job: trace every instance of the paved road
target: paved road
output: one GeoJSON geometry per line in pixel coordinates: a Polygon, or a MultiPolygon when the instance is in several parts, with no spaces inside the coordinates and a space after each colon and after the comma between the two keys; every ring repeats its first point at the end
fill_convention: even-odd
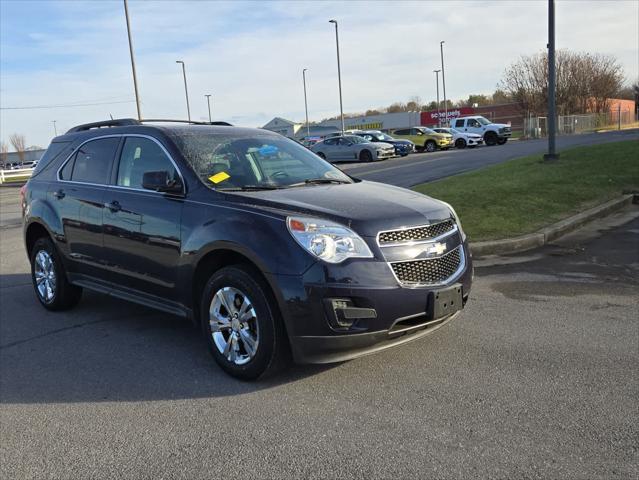
{"type": "Polygon", "coordinates": [[[71,313],[47,313],[36,304],[17,228],[0,230],[2,248],[0,286],[0,478],[337,478],[637,478],[639,323],[639,208],[633,207],[560,244],[524,255],[481,261],[467,310],[458,319],[430,337],[365,358],[327,367],[296,367],[271,382],[241,383],[226,376],[213,364],[198,333],[177,318],[89,292],[71,313]]]}
{"type": "MultiPolygon", "coordinates": [[[[449,151],[432,153],[414,154],[406,157],[373,164],[357,163],[340,163],[339,166],[352,175],[363,179],[387,183],[404,187],[408,187],[491,165],[524,156],[544,153],[547,149],[547,139],[523,141],[510,141],[502,146],[489,147],[485,146],[473,149],[458,150],[454,149],[449,151]]],[[[579,146],[627,140],[639,140],[639,129],[630,130],[557,137],[557,146],[558,150],[579,146]]]]}

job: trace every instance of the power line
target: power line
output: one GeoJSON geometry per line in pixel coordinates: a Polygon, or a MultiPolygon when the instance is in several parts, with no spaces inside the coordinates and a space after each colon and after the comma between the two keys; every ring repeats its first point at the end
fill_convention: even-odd
{"type": "Polygon", "coordinates": [[[72,104],[46,105],[31,106],[19,107],[0,107],[0,110],[18,110],[39,109],[62,108],[68,108],[89,106],[108,105],[117,104],[132,103],[136,100],[125,100],[127,101],[105,102],[88,103],[72,104]]]}

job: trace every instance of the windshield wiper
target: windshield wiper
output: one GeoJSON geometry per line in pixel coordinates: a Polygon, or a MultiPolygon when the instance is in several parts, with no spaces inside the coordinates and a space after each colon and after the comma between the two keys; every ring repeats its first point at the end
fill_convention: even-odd
{"type": "Polygon", "coordinates": [[[293,187],[310,185],[325,184],[340,184],[353,183],[345,180],[334,179],[328,178],[313,178],[311,179],[307,179],[302,182],[296,183],[289,185],[289,187],[293,187]]]}
{"type": "Polygon", "coordinates": [[[272,185],[246,185],[242,186],[236,187],[216,188],[217,191],[252,191],[269,190],[273,190],[283,188],[283,187],[272,185]]]}

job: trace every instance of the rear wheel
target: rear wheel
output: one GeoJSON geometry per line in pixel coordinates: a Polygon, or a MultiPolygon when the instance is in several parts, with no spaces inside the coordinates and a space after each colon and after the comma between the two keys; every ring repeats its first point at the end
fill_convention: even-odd
{"type": "Polygon", "coordinates": [[[498,138],[496,133],[491,131],[485,133],[484,138],[485,143],[489,146],[493,146],[497,144],[497,142],[498,138]]]}
{"type": "Polygon", "coordinates": [[[425,151],[429,152],[430,153],[435,152],[437,148],[437,146],[435,142],[431,140],[429,140],[425,143],[424,147],[425,151]]]}
{"type": "Polygon", "coordinates": [[[360,152],[359,159],[362,162],[369,162],[373,161],[373,157],[370,151],[366,149],[365,149],[360,152]]]}
{"type": "Polygon", "coordinates": [[[56,311],[70,309],[78,303],[82,294],[82,289],[69,283],[60,257],[53,243],[49,238],[43,237],[36,241],[30,253],[32,281],[37,298],[46,309],[56,311]]]}
{"type": "Polygon", "coordinates": [[[458,138],[455,142],[455,147],[459,149],[463,149],[466,148],[467,144],[465,140],[462,138],[458,138]]]}
{"type": "Polygon", "coordinates": [[[499,145],[504,145],[507,141],[509,139],[505,138],[498,138],[497,143],[499,145]]]}
{"type": "Polygon", "coordinates": [[[215,360],[224,371],[235,377],[248,380],[276,372],[285,362],[288,352],[286,334],[275,304],[268,292],[268,288],[253,270],[240,264],[220,269],[211,276],[204,289],[200,304],[201,317],[210,351],[215,360]]]}

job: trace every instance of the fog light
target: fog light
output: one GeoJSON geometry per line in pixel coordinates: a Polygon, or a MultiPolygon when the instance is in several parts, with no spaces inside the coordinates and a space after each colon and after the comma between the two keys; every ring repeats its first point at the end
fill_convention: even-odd
{"type": "Polygon", "coordinates": [[[371,308],[364,308],[356,307],[351,299],[345,298],[335,298],[333,299],[325,299],[324,303],[328,314],[329,322],[333,328],[340,329],[350,329],[357,320],[364,319],[377,318],[376,310],[371,308]]]}

